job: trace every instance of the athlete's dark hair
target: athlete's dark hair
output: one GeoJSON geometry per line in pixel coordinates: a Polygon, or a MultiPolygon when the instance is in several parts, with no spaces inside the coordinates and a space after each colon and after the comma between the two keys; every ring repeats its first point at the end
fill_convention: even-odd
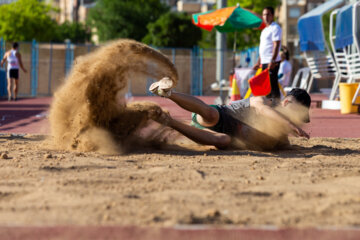
{"type": "Polygon", "coordinates": [[[14,49],[18,48],[19,44],[16,42],[15,41],[12,45],[12,46],[14,49]]]}
{"type": "Polygon", "coordinates": [[[270,6],[268,6],[264,8],[265,11],[265,9],[269,11],[270,11],[270,12],[274,17],[274,8],[270,6]]]}
{"type": "Polygon", "coordinates": [[[296,100],[298,102],[304,106],[308,108],[310,108],[311,103],[311,99],[310,95],[306,92],[306,90],[299,88],[294,88],[286,95],[289,96],[293,96],[296,100]]]}

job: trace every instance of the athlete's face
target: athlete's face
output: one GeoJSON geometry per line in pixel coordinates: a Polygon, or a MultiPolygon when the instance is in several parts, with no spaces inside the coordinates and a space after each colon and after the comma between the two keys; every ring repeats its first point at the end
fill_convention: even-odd
{"type": "Polygon", "coordinates": [[[300,119],[305,123],[310,121],[309,118],[309,109],[305,107],[298,102],[297,102],[295,98],[291,96],[287,96],[281,103],[282,106],[285,107],[292,116],[293,117],[295,117],[295,120],[300,119]]]}

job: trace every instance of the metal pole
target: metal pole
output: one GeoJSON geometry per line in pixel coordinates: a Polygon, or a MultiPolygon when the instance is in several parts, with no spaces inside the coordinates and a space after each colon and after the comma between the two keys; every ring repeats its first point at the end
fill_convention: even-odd
{"type": "MultiPolygon", "coordinates": [[[[216,80],[219,84],[220,88],[220,97],[222,97],[222,90],[220,82],[224,77],[224,58],[226,47],[226,35],[217,31],[216,34],[216,80]]],[[[224,0],[217,0],[217,9],[221,8],[226,7],[228,1],[224,0]]]]}
{"type": "Polygon", "coordinates": [[[4,54],[5,54],[5,42],[3,38],[0,38],[0,59],[2,59],[4,54]]]}
{"type": "Polygon", "coordinates": [[[224,77],[224,58],[226,47],[226,35],[218,32],[216,32],[216,60],[217,58],[216,65],[216,79],[219,83],[224,77]]]}
{"type": "Polygon", "coordinates": [[[200,63],[199,64],[199,73],[200,75],[199,74],[200,90],[200,94],[198,95],[202,96],[203,94],[203,50],[204,49],[200,48],[199,55],[199,59],[200,63]]]}
{"type": "MultiPolygon", "coordinates": [[[[7,92],[6,91],[7,86],[6,71],[6,65],[4,64],[0,71],[0,87],[1,85],[0,92],[0,96],[6,96],[7,92]]],[[[5,40],[2,38],[0,38],[0,59],[2,59],[5,53],[5,40]]]]}
{"type": "Polygon", "coordinates": [[[236,58],[235,60],[236,52],[236,43],[237,37],[237,33],[235,30],[234,37],[233,52],[233,69],[235,69],[236,65],[236,58]]]}
{"type": "Polygon", "coordinates": [[[172,48],[172,62],[175,66],[176,54],[176,49],[174,48],[172,48]]]}
{"type": "Polygon", "coordinates": [[[66,45],[65,68],[65,74],[68,75],[72,67],[73,62],[74,58],[74,50],[70,40],[68,39],[66,40],[65,41],[66,45]]]}
{"type": "Polygon", "coordinates": [[[35,39],[33,39],[32,44],[32,48],[31,67],[31,96],[35,97],[37,95],[38,77],[38,47],[37,43],[35,39]]]}
{"type": "Polygon", "coordinates": [[[197,76],[196,73],[197,69],[196,68],[196,46],[194,46],[191,51],[191,87],[190,91],[191,95],[196,95],[197,93],[196,85],[195,85],[197,80],[196,77],[197,76]]]}
{"type": "Polygon", "coordinates": [[[51,95],[51,88],[52,72],[52,68],[53,52],[53,45],[54,44],[50,43],[50,49],[49,70],[48,88],[48,95],[51,95]]]}

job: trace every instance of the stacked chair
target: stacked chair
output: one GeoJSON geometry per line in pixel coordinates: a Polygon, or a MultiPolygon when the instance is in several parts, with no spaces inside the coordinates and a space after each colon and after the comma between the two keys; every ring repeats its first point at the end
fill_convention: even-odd
{"type": "Polygon", "coordinates": [[[300,50],[304,52],[305,58],[311,73],[311,77],[305,88],[308,92],[311,90],[314,79],[324,79],[330,81],[338,82],[340,78],[339,70],[325,40],[322,19],[323,15],[337,7],[344,4],[344,0],[329,0],[308,12],[299,18],[298,22],[298,26],[300,41],[300,50]]]}
{"type": "MultiPolygon", "coordinates": [[[[340,77],[334,81],[330,96],[330,100],[335,99],[338,93],[339,84],[342,80],[348,83],[353,83],[360,80],[360,9],[360,1],[353,4],[344,6],[342,8],[336,9],[331,13],[330,22],[330,40],[332,49],[339,72],[340,77]],[[336,16],[335,34],[333,33],[334,25],[334,17],[336,16]]],[[[360,84],[351,102],[355,105],[355,101],[360,91],[360,84]]]]}

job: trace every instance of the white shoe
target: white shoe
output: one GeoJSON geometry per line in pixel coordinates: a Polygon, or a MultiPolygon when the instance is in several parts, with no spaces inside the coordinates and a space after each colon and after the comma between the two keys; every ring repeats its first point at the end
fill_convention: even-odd
{"type": "Polygon", "coordinates": [[[166,97],[167,98],[171,96],[171,90],[173,86],[173,82],[170,78],[166,77],[165,77],[154,83],[149,87],[149,91],[150,91],[154,94],[162,97],[166,97]]]}

